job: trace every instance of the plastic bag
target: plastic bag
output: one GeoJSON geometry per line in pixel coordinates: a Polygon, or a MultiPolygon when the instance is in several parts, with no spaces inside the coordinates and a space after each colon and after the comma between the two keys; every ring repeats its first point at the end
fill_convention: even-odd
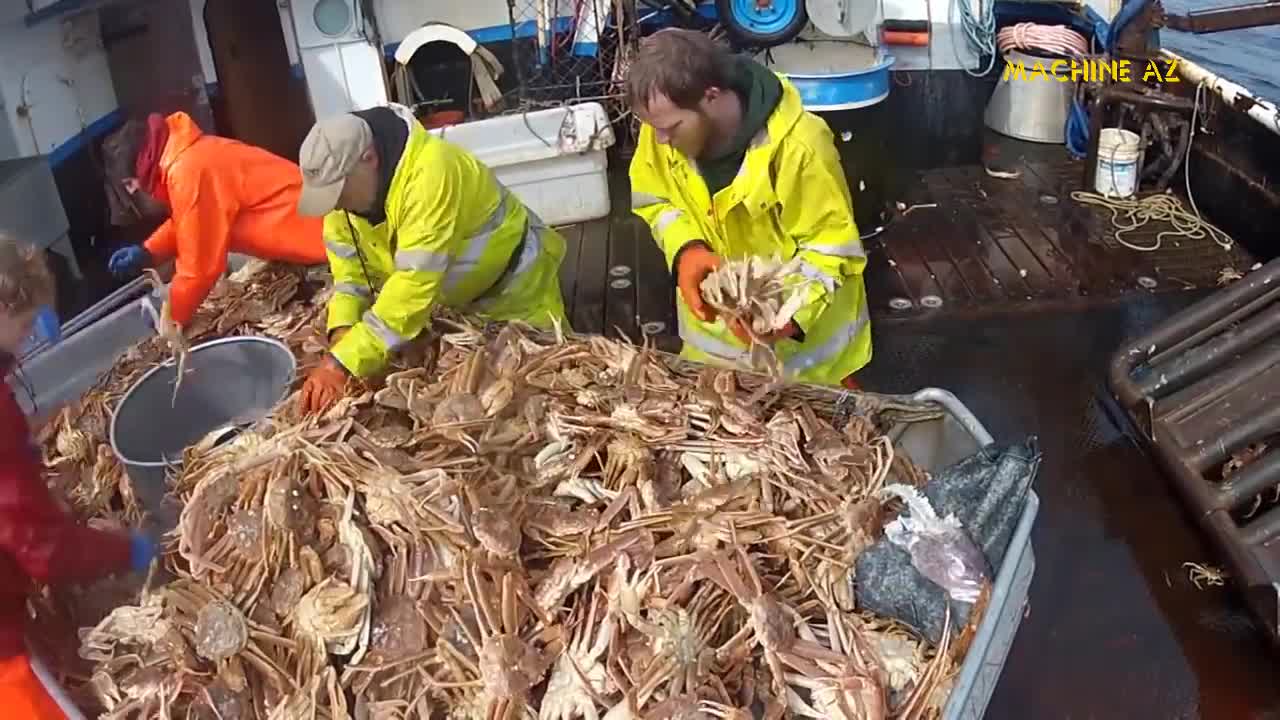
{"type": "MultiPolygon", "coordinates": [[[[1029,436],[1025,441],[1006,446],[990,446],[936,473],[919,492],[936,512],[955,516],[964,531],[981,550],[992,578],[1003,562],[1016,528],[1020,521],[1030,488],[1038,472],[1041,457],[1036,439],[1029,436]]],[[[966,626],[973,603],[956,601],[947,590],[920,571],[911,554],[885,536],[880,538],[857,557],[853,577],[857,607],[900,621],[934,644],[940,640],[948,607],[951,614],[953,633],[958,633],[966,626]]],[[[911,523],[921,518],[918,513],[912,513],[911,523]]],[[[919,547],[919,555],[932,555],[919,547]]]]}
{"type": "Polygon", "coordinates": [[[978,599],[984,584],[989,578],[986,558],[953,513],[939,519],[932,505],[916,488],[902,484],[891,484],[882,489],[881,495],[895,495],[906,503],[907,511],[885,526],[885,536],[892,543],[910,554],[913,566],[924,576],[935,583],[949,594],[951,598],[959,602],[972,603],[978,599]]]}

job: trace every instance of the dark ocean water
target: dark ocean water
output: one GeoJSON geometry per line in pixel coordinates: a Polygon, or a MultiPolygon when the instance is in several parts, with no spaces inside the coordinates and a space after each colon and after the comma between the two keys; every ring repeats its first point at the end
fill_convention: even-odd
{"type": "MultiPolygon", "coordinates": [[[[1187,34],[1166,30],[1161,31],[1161,45],[1194,61],[1274,102],[1280,101],[1280,25],[1200,35],[1187,34]]],[[[1164,5],[1169,14],[1245,3],[1245,0],[1165,0],[1164,5]]]]}

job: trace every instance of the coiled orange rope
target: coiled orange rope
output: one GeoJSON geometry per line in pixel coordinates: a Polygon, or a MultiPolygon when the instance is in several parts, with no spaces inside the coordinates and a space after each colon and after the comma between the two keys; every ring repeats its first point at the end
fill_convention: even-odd
{"type": "Polygon", "coordinates": [[[1029,22],[1025,22],[1002,28],[997,34],[997,48],[1002,55],[1012,50],[1039,50],[1067,57],[1083,57],[1089,53],[1088,42],[1082,34],[1062,25],[1045,25],[1029,22]]]}

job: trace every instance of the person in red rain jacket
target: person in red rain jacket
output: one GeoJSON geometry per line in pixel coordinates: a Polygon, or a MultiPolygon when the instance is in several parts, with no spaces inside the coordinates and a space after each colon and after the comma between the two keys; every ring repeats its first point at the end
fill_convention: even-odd
{"type": "MultiPolygon", "coordinates": [[[[87,582],[116,572],[147,570],[156,553],[155,543],[144,534],[96,530],[79,524],[54,502],[41,475],[41,458],[31,436],[29,423],[7,383],[0,390],[0,717],[34,720],[61,720],[66,717],[32,671],[26,643],[26,600],[34,581],[49,584],[87,582]]],[[[52,302],[54,283],[41,251],[0,235],[0,362],[6,376],[15,370],[17,353],[36,327],[47,341],[56,340],[56,317],[47,306],[52,302]]]]}

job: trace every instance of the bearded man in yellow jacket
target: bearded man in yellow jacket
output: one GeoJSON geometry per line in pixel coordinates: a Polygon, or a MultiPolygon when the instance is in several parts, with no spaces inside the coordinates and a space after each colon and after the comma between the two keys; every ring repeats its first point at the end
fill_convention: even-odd
{"type": "Polygon", "coordinates": [[[303,185],[297,208],[303,216],[324,216],[324,241],[336,288],[327,310],[331,352],[307,378],[300,397],[304,412],[322,413],[338,399],[349,376],[365,378],[382,371],[393,354],[415,339],[426,327],[437,303],[494,321],[521,320],[544,330],[556,323],[567,329],[557,273],[565,251],[564,238],[547,226],[496,180],[492,172],[467,151],[427,132],[406,107],[393,105],[330,117],[317,123],[303,142],[300,155],[303,185]]]}
{"type": "Polygon", "coordinates": [[[789,380],[857,388],[851,376],[871,359],[871,332],[862,273],[867,261],[853,217],[850,193],[830,129],[822,119],[803,109],[799,93],[791,83],[747,57],[731,55],[702,33],[670,28],[648,37],[629,68],[627,87],[631,107],[643,123],[630,169],[633,211],[647,222],[678,283],[677,312],[684,357],[700,362],[731,366],[746,364],[752,340],[744,328],[717,317],[701,295],[699,285],[724,260],[753,256],[798,258],[807,281],[803,306],[788,326],[763,341],[772,344],[789,380]]]}

